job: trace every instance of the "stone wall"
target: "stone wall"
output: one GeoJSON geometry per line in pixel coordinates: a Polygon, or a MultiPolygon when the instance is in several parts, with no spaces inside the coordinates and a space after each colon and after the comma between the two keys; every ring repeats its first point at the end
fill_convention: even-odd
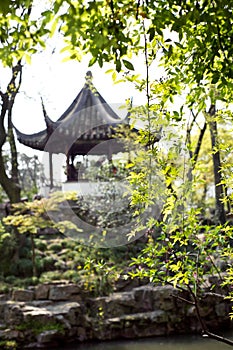
{"type": "MultiPolygon", "coordinates": [[[[56,345],[76,340],[82,342],[96,339],[101,340],[107,340],[119,338],[132,338],[154,336],[162,336],[172,334],[195,333],[200,332],[200,326],[197,320],[194,306],[184,302],[176,296],[187,298],[183,292],[182,296],[178,290],[168,286],[161,286],[155,287],[151,285],[140,286],[128,291],[116,292],[108,296],[95,298],[88,293],[83,291],[78,285],[69,283],[59,284],[54,283],[40,285],[24,290],[14,290],[10,296],[0,295],[0,339],[5,340],[16,340],[20,344],[20,349],[24,347],[28,348],[47,347],[51,348],[56,345]]],[[[231,305],[223,299],[210,294],[204,298],[201,306],[202,314],[207,324],[212,330],[231,326],[228,314],[231,309],[231,305]]]]}

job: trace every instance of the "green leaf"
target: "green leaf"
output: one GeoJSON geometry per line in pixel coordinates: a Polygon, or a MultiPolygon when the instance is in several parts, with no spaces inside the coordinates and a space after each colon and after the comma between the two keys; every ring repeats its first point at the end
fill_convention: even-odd
{"type": "Polygon", "coordinates": [[[219,75],[215,73],[214,75],[213,73],[212,82],[211,80],[212,84],[216,84],[219,80],[219,75]]]}
{"type": "Polygon", "coordinates": [[[117,72],[120,72],[121,70],[121,61],[120,60],[116,60],[115,65],[116,63],[116,68],[117,72]]]}
{"type": "Polygon", "coordinates": [[[156,28],[152,27],[148,30],[149,38],[150,43],[154,38],[155,36],[155,29],[156,28]]]}
{"type": "Polygon", "coordinates": [[[50,33],[50,37],[52,37],[54,34],[57,28],[57,24],[58,24],[59,19],[57,16],[57,19],[56,17],[54,21],[53,21],[50,33]]]}
{"type": "Polygon", "coordinates": [[[117,74],[115,70],[112,74],[112,80],[115,82],[117,78],[117,74]]]}
{"type": "Polygon", "coordinates": [[[123,62],[125,67],[130,70],[134,70],[134,67],[132,63],[124,59],[122,60],[123,62]]]}
{"type": "Polygon", "coordinates": [[[25,59],[26,63],[30,65],[31,63],[31,56],[29,54],[25,54],[25,59]]]}
{"type": "Polygon", "coordinates": [[[89,67],[95,64],[97,60],[97,57],[92,57],[92,59],[90,60],[88,65],[89,67]]]}
{"type": "Polygon", "coordinates": [[[10,10],[10,2],[12,1],[8,0],[2,0],[0,3],[0,13],[4,14],[5,16],[10,10]]]}

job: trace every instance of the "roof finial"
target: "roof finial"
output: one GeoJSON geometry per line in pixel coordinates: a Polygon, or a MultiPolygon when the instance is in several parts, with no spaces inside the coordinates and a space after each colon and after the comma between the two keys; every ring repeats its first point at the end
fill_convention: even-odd
{"type": "Polygon", "coordinates": [[[93,76],[91,71],[87,71],[86,75],[85,79],[86,77],[86,81],[88,81],[92,80],[93,76]]]}

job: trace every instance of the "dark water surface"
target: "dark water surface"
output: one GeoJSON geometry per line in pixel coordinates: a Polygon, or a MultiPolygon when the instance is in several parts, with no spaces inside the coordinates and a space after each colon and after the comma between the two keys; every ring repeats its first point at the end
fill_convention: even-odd
{"type": "MultiPolygon", "coordinates": [[[[223,343],[217,341],[204,338],[200,336],[191,336],[179,336],[159,337],[146,339],[128,340],[106,342],[84,343],[79,343],[61,347],[56,348],[56,350],[228,350],[233,349],[233,347],[223,343]]],[[[233,334],[228,335],[232,340],[233,334]]]]}

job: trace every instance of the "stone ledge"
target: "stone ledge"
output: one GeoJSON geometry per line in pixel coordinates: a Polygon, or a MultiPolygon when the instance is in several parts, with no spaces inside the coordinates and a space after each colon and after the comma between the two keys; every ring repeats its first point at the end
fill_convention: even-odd
{"type": "MultiPolygon", "coordinates": [[[[104,297],[91,298],[89,293],[85,294],[78,285],[71,283],[64,284],[47,284],[23,291],[19,289],[13,293],[13,297],[18,300],[0,301],[0,312],[2,316],[2,327],[0,335],[4,338],[16,340],[23,345],[28,344],[29,348],[41,347],[45,344],[52,348],[58,338],[64,343],[72,340],[83,341],[98,339],[102,340],[109,339],[142,337],[183,333],[200,331],[200,326],[197,321],[195,309],[175,298],[179,291],[170,286],[154,286],[150,285],[137,287],[129,291],[113,293],[104,297]],[[42,325],[43,332],[37,335],[33,330],[37,323],[42,325]],[[58,329],[50,329],[51,321],[58,329]],[[28,328],[18,331],[23,324],[28,328]]],[[[228,317],[228,313],[231,309],[231,303],[218,298],[208,297],[203,300],[202,316],[206,318],[207,324],[215,328],[232,324],[228,317]]]]}

